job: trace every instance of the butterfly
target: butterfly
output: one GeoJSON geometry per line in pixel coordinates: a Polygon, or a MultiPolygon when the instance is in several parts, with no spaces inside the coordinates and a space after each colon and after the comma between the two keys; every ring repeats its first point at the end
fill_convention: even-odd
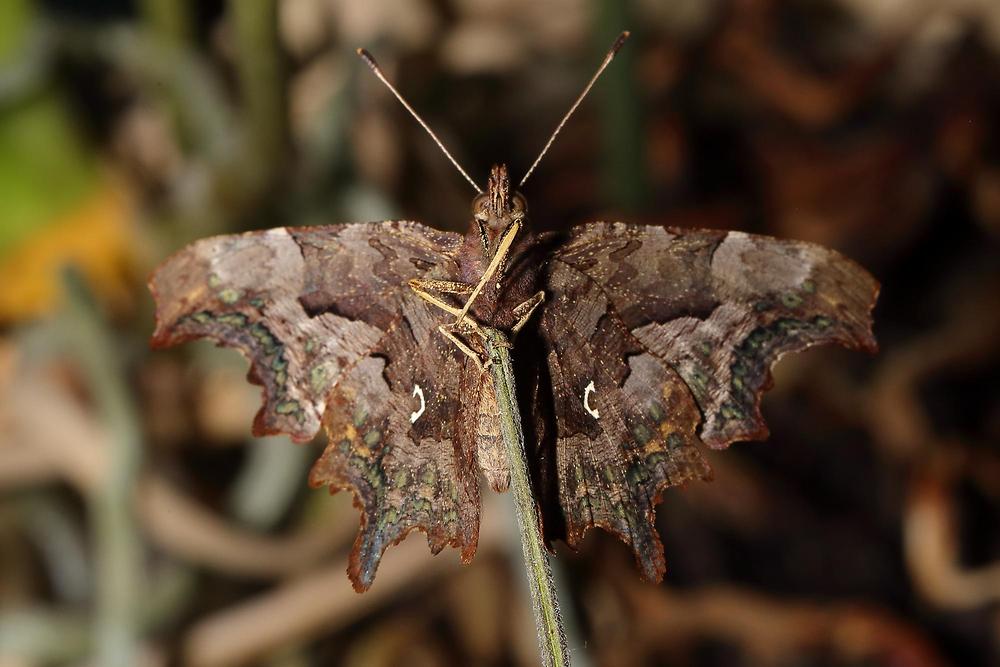
{"type": "MultiPolygon", "coordinates": [[[[481,331],[487,327],[506,332],[512,339],[517,389],[532,486],[545,539],[577,547],[590,527],[603,527],[631,547],[643,579],[659,582],[665,570],[664,551],[654,524],[654,509],[669,487],[712,476],[703,450],[768,436],[758,403],[771,382],[770,366],[785,354],[828,342],[874,352],[871,312],[880,286],[863,268],[836,252],[813,244],[742,233],[593,221],[565,232],[534,233],[524,196],[512,185],[505,165],[494,166],[483,192],[417,117],[455,166],[477,190],[467,234],[439,231],[408,220],[274,229],[198,240],[168,259],[153,274],[149,286],[157,302],[155,348],[203,337],[241,351],[250,361],[249,381],[263,386],[263,403],[252,425],[255,435],[287,434],[297,441],[310,441],[322,427],[329,442],[310,472],[310,485],[352,492],[362,523],[348,564],[348,575],[358,592],[371,586],[382,554],[413,530],[424,531],[433,554],[452,545],[468,563],[477,547],[482,475],[495,492],[507,489],[511,472],[500,438],[496,399],[481,331]]],[[[561,123],[560,129],[624,41],[624,33],[561,123]]],[[[359,51],[374,72],[413,113],[367,52],[359,51]]]]}

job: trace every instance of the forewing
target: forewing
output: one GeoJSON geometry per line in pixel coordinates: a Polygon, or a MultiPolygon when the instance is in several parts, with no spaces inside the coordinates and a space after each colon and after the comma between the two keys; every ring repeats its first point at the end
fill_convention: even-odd
{"type": "Polygon", "coordinates": [[[447,275],[457,270],[452,254],[462,240],[458,235],[439,232],[409,221],[292,228],[283,228],[203,239],[186,247],[164,262],[154,273],[149,285],[157,304],[157,324],[152,341],[155,348],[203,337],[239,350],[251,361],[250,381],[264,386],[263,405],[252,426],[256,435],[285,433],[299,441],[310,440],[319,429],[330,389],[353,364],[367,355],[398,315],[407,279],[429,275],[447,275]]]}
{"type": "Polygon", "coordinates": [[[329,446],[312,471],[312,483],[351,489],[362,512],[362,526],[348,572],[359,591],[370,585],[382,551],[414,528],[425,530],[434,552],[449,544],[460,546],[466,559],[474,552],[478,530],[479,497],[469,462],[473,445],[463,447],[455,415],[462,361],[432,333],[431,310],[405,286],[409,278],[453,278],[457,273],[455,254],[462,238],[404,221],[332,226],[279,229],[206,239],[192,244],[166,261],[154,274],[150,286],[157,302],[157,326],[152,342],[159,347],[201,337],[238,349],[251,361],[250,380],[263,386],[263,404],[254,422],[255,435],[284,433],[300,441],[312,439],[322,423],[329,433],[329,446]],[[412,423],[409,418],[420,411],[422,392],[424,409],[412,423]]]}
{"type": "Polygon", "coordinates": [[[810,243],[783,240],[737,232],[674,229],[617,223],[595,223],[579,228],[557,253],[557,261],[567,264],[593,281],[622,315],[624,325],[643,346],[682,375],[702,412],[701,440],[718,449],[734,441],[765,438],[768,432],[759,411],[760,394],[771,386],[771,367],[782,355],[824,343],[837,343],[852,348],[875,351],[871,314],[878,292],[878,284],[863,268],[834,251],[810,243]]]}

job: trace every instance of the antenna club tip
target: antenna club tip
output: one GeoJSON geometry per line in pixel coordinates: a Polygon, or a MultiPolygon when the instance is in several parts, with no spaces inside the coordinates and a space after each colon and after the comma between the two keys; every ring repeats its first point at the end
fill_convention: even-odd
{"type": "Polygon", "coordinates": [[[611,54],[616,54],[622,47],[626,41],[630,36],[631,32],[625,29],[618,37],[614,43],[611,49],[611,54]]]}
{"type": "Polygon", "coordinates": [[[377,64],[374,58],[366,49],[360,47],[356,49],[357,55],[370,67],[373,69],[377,69],[377,64]]]}

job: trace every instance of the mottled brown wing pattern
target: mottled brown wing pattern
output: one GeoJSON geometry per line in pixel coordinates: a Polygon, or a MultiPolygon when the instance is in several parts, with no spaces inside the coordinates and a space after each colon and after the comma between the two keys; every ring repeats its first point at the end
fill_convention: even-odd
{"type": "Polygon", "coordinates": [[[475,413],[466,409],[459,399],[466,358],[436,331],[435,313],[415,296],[408,296],[403,306],[403,316],[394,321],[381,341],[334,388],[324,422],[330,440],[326,450],[311,472],[311,485],[353,489],[362,515],[362,525],[347,570],[357,591],[370,587],[380,558],[387,547],[400,541],[414,528],[425,531],[433,554],[448,545],[460,548],[463,561],[470,561],[477,546],[480,501],[478,472],[475,466],[475,413]]]}
{"type": "Polygon", "coordinates": [[[563,511],[564,535],[555,534],[556,526],[546,523],[547,538],[564,537],[570,546],[577,547],[587,529],[597,525],[613,533],[633,548],[643,576],[651,581],[661,578],[665,567],[663,549],[653,524],[654,507],[667,487],[711,476],[710,468],[697,446],[698,409],[681,379],[673,369],[643,348],[623,324],[623,320],[596,283],[568,264],[555,261],[548,276],[551,295],[540,320],[548,375],[551,381],[556,421],[555,483],[538,484],[542,494],[557,493],[558,498],[542,498],[543,503],[557,500],[563,511]]]}
{"type": "Polygon", "coordinates": [[[782,355],[823,343],[837,343],[851,348],[875,351],[871,315],[879,284],[861,267],[834,251],[810,243],[783,240],[737,232],[674,229],[618,223],[594,223],[575,230],[570,241],[560,251],[558,259],[590,277],[622,314],[625,327],[650,351],[670,364],[685,380],[702,412],[701,440],[718,449],[734,441],[765,438],[768,432],[759,411],[760,394],[771,385],[770,368],[782,355]]]}
{"type": "Polygon", "coordinates": [[[304,258],[301,302],[308,315],[334,314],[352,320],[361,320],[385,330],[397,316],[401,295],[410,296],[409,290],[400,291],[411,278],[453,278],[459,274],[458,254],[464,237],[452,232],[444,232],[413,222],[386,222],[365,224],[353,224],[330,228],[340,230],[333,238],[311,233],[309,227],[289,228],[304,258]]]}
{"type": "Polygon", "coordinates": [[[251,360],[250,380],[264,386],[263,405],[254,422],[255,435],[284,433],[299,441],[310,440],[323,424],[331,438],[327,449],[312,471],[312,483],[351,489],[362,512],[362,527],[348,572],[359,591],[370,586],[381,553],[415,527],[426,531],[433,551],[449,543],[461,547],[465,558],[472,557],[478,532],[478,490],[469,463],[474,445],[461,446],[456,415],[458,378],[464,362],[434,334],[430,308],[410,292],[405,282],[416,277],[452,278],[458,272],[455,254],[462,238],[406,221],[272,230],[200,240],[174,255],[157,270],[149,284],[157,302],[157,325],[152,344],[161,347],[201,337],[238,349],[251,360]],[[423,411],[414,422],[409,421],[423,404],[423,411]]]}
{"type": "Polygon", "coordinates": [[[556,485],[566,524],[567,542],[573,545],[591,524],[607,528],[632,546],[645,578],[658,581],[664,570],[662,549],[652,524],[654,507],[666,487],[711,474],[697,446],[699,440],[718,448],[736,440],[764,437],[767,432],[759,412],[760,395],[770,384],[770,367],[782,354],[829,341],[873,351],[870,314],[878,284],[861,268],[835,252],[814,245],[731,232],[674,229],[617,223],[595,223],[575,229],[553,255],[546,278],[547,302],[540,324],[556,401],[556,485]]]}

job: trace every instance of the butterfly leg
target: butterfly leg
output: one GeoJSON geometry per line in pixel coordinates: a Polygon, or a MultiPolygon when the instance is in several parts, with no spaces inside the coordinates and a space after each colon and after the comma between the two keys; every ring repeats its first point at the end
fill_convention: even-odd
{"type": "Polygon", "coordinates": [[[535,311],[545,300],[545,295],[544,291],[539,291],[533,296],[513,309],[513,314],[520,318],[513,328],[512,333],[516,334],[529,320],[535,311]]]}
{"type": "Polygon", "coordinates": [[[472,292],[472,286],[461,283],[455,283],[447,281],[412,279],[408,284],[415,294],[426,301],[451,314],[457,316],[462,312],[460,308],[451,305],[430,293],[428,290],[434,290],[442,293],[465,294],[472,292]]]}
{"type": "Polygon", "coordinates": [[[438,325],[438,331],[475,362],[481,372],[489,368],[492,362],[491,360],[484,361],[481,356],[459,337],[455,334],[451,328],[445,325],[438,325]]]}
{"type": "Polygon", "coordinates": [[[462,323],[475,300],[488,281],[494,276],[507,255],[515,237],[523,224],[515,220],[504,233],[490,262],[464,306],[458,314],[455,324],[457,325],[462,323]]]}
{"type": "Polygon", "coordinates": [[[466,283],[434,279],[411,279],[408,283],[411,288],[415,290],[430,291],[446,294],[470,294],[473,290],[473,285],[466,283]]]}
{"type": "MultiPolygon", "coordinates": [[[[450,305],[429,292],[429,290],[453,294],[467,294],[473,291],[473,286],[463,283],[449,281],[412,279],[408,283],[410,287],[419,297],[451,314],[457,315],[461,312],[459,308],[450,305]]],[[[483,335],[481,328],[477,322],[471,318],[466,317],[461,324],[439,325],[438,331],[475,362],[480,371],[488,369],[492,362],[488,360],[484,361],[481,356],[456,334],[456,332],[483,335]]]]}

